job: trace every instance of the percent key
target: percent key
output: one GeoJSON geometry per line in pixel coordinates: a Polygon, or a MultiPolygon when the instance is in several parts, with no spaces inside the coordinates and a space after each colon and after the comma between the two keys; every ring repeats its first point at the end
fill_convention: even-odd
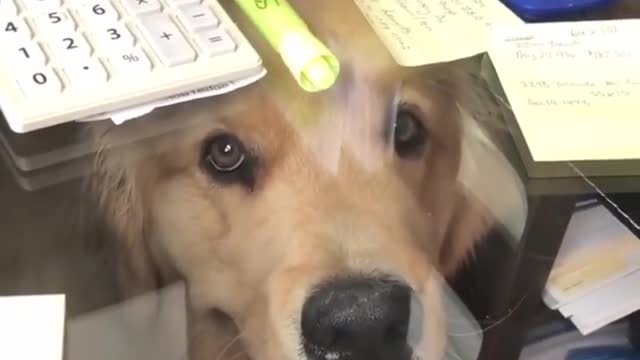
{"type": "Polygon", "coordinates": [[[113,54],[108,59],[116,71],[117,75],[128,77],[137,77],[145,75],[151,72],[152,65],[148,57],[142,49],[138,48],[131,48],[126,50],[113,52],[113,54]]]}

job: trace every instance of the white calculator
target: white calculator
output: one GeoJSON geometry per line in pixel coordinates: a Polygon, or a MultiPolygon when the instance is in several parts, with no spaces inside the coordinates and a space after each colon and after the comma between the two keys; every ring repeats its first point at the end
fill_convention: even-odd
{"type": "Polygon", "coordinates": [[[244,79],[264,72],[260,57],[219,3],[215,0],[0,0],[0,108],[12,130],[21,133],[43,128],[66,122],[90,118],[129,107],[140,105],[176,94],[228,81],[244,79]]]}

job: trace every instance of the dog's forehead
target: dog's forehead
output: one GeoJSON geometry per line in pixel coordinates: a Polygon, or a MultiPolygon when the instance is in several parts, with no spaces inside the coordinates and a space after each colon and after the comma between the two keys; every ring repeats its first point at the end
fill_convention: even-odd
{"type": "MultiPolygon", "coordinates": [[[[337,0],[323,0],[320,7],[316,1],[302,0],[289,0],[291,4],[308,26],[313,34],[331,49],[342,64],[352,64],[362,71],[373,72],[396,64],[390,54],[358,8],[353,1],[337,0]]],[[[231,2],[226,4],[231,15],[250,42],[256,49],[262,58],[265,66],[270,74],[275,74],[274,78],[281,80],[292,80],[285,77],[288,72],[281,59],[279,54],[265,39],[245,15],[231,2]]],[[[285,81],[284,84],[294,85],[294,81],[285,81]]]]}
{"type": "Polygon", "coordinates": [[[268,152],[278,152],[275,148],[286,147],[288,153],[305,153],[312,156],[311,160],[331,171],[336,171],[346,151],[357,157],[359,162],[370,167],[380,165],[385,151],[384,137],[387,115],[394,102],[394,87],[374,78],[361,77],[357,78],[349,76],[349,71],[345,71],[336,85],[330,90],[320,93],[306,93],[298,87],[282,85],[287,79],[279,79],[273,73],[270,80],[260,84],[244,95],[236,94],[222,103],[223,107],[233,108],[229,116],[222,118],[224,126],[268,152]]]}
{"type": "Polygon", "coordinates": [[[242,122],[248,124],[242,132],[255,133],[271,132],[276,125],[264,126],[255,122],[281,122],[293,130],[304,146],[321,155],[324,162],[337,165],[337,159],[346,145],[362,154],[360,158],[379,159],[382,154],[375,150],[380,148],[386,117],[395,100],[398,89],[402,83],[402,71],[392,58],[354,2],[341,0],[323,0],[320,7],[316,2],[305,0],[290,0],[291,4],[305,21],[313,33],[330,48],[340,61],[341,69],[337,83],[331,89],[318,93],[308,93],[300,88],[278,54],[255,29],[245,16],[232,5],[230,9],[232,16],[238,20],[238,24],[261,55],[268,74],[255,88],[250,97],[237,94],[229,97],[228,105],[248,111],[247,116],[243,116],[242,122]],[[253,107],[247,110],[248,104],[262,104],[260,109],[253,107]]]}

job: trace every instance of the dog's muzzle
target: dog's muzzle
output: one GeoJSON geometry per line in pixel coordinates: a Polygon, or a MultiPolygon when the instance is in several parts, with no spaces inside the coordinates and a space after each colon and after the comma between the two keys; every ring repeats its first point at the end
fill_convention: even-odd
{"type": "Polygon", "coordinates": [[[357,277],[351,276],[332,279],[319,286],[306,301],[303,307],[301,322],[303,347],[308,360],[407,360],[411,358],[412,350],[408,342],[408,337],[410,317],[417,314],[411,314],[411,303],[412,291],[410,287],[400,282],[383,278],[357,277]]]}

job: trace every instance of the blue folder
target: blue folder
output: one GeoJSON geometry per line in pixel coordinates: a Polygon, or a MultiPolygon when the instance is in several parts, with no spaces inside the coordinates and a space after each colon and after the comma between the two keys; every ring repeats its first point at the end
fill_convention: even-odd
{"type": "Polygon", "coordinates": [[[590,11],[601,9],[615,4],[619,0],[502,0],[509,8],[525,21],[538,21],[562,19],[574,15],[590,11]]]}

